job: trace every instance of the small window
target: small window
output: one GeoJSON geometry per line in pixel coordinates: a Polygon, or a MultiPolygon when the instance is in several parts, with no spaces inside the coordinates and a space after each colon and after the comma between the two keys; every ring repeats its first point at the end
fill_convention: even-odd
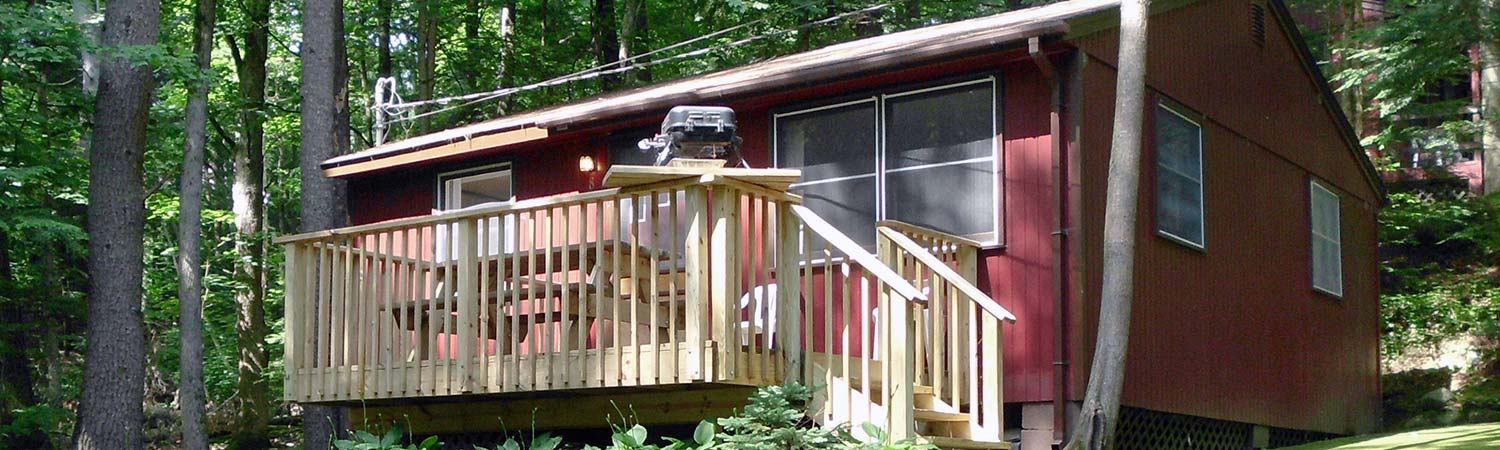
{"type": "Polygon", "coordinates": [[[1163,105],[1158,105],[1155,112],[1156,198],[1156,209],[1155,213],[1157,232],[1165,237],[1192,247],[1202,249],[1205,245],[1202,164],[1202,130],[1200,125],[1163,105]]]}
{"type": "Polygon", "coordinates": [[[440,175],[441,193],[438,209],[443,210],[461,209],[483,204],[513,201],[513,187],[512,172],[508,164],[440,175]]]}
{"type": "Polygon", "coordinates": [[[1341,218],[1340,196],[1316,181],[1311,181],[1310,186],[1310,194],[1312,282],[1313,288],[1337,297],[1342,297],[1341,218]]]}

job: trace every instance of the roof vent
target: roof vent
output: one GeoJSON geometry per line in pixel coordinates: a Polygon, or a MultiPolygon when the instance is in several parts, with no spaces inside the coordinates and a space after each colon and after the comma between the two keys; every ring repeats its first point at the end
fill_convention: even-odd
{"type": "Polygon", "coordinates": [[[1250,17],[1251,21],[1250,26],[1251,37],[1253,42],[1258,46],[1264,47],[1266,39],[1266,25],[1265,21],[1266,11],[1263,5],[1256,3],[1251,3],[1250,17]]]}

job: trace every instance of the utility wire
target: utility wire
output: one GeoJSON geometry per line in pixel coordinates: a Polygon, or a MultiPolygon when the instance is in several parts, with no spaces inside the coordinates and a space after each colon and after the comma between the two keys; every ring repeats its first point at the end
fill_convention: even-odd
{"type": "Polygon", "coordinates": [[[888,7],[887,2],[802,24],[793,28],[777,30],[710,47],[636,64],[608,69],[609,67],[623,64],[721,35],[749,26],[768,21],[776,16],[771,16],[731,27],[614,62],[604,64],[532,84],[458,96],[452,96],[437,99],[390,103],[376,106],[389,112],[433,104],[446,105],[453,102],[463,103],[404,117],[391,119],[389,123],[408,121],[469,106],[478,103],[527,91],[595,78],[602,76],[650,67],[669,62],[703,55],[713,51],[736,47],[760,40],[838,21],[851,16],[873,12],[888,7]]]}

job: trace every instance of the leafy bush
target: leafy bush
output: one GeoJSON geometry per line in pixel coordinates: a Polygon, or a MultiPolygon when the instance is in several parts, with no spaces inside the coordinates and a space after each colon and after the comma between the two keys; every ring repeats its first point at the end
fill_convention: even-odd
{"type": "MultiPolygon", "coordinates": [[[[611,444],[604,449],[589,445],[582,446],[582,450],[938,450],[933,446],[908,440],[892,442],[882,430],[872,424],[863,424],[862,429],[869,438],[861,439],[853,435],[846,424],[830,428],[820,427],[805,415],[806,408],[814,390],[796,383],[758,388],[752,395],[746,407],[733,416],[700,422],[689,440],[663,437],[653,445],[648,428],[638,424],[612,424],[611,444]]],[[[355,432],[354,439],[335,442],[340,450],[430,450],[441,446],[436,437],[430,437],[417,446],[401,446],[402,429],[394,428],[381,437],[364,431],[355,432]]],[[[535,434],[525,443],[513,436],[492,449],[476,446],[474,450],[555,450],[580,447],[564,443],[562,438],[546,433],[535,434]]]]}

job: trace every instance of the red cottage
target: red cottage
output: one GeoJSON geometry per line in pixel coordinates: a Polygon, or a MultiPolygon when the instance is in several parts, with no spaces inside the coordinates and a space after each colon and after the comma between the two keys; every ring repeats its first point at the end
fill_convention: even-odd
{"type": "MultiPolygon", "coordinates": [[[[1086,384],[1097,320],[1102,225],[1117,46],[1118,0],[1073,1],[870,38],[390,143],[324,162],[325,174],[348,181],[352,227],[281,238],[288,251],[287,400],[346,405],[365,417],[408,417],[417,432],[457,435],[500,431],[500,423],[558,429],[600,428],[611,403],[631,405],[643,424],[688,424],[737,407],[750,387],[794,380],[823,387],[808,413],[822,425],[872,422],[896,436],[922,439],[947,448],[1048,448],[1063,437],[1086,384]],[[654,134],[667,109],[680,105],[720,105],[737,111],[745,168],[685,159],[657,168],[635,143],[654,134]]],[[[1264,448],[1326,435],[1368,432],[1379,426],[1376,214],[1384,195],[1378,179],[1280,0],[1158,0],[1153,7],[1135,302],[1120,448],[1264,448]]]]}

